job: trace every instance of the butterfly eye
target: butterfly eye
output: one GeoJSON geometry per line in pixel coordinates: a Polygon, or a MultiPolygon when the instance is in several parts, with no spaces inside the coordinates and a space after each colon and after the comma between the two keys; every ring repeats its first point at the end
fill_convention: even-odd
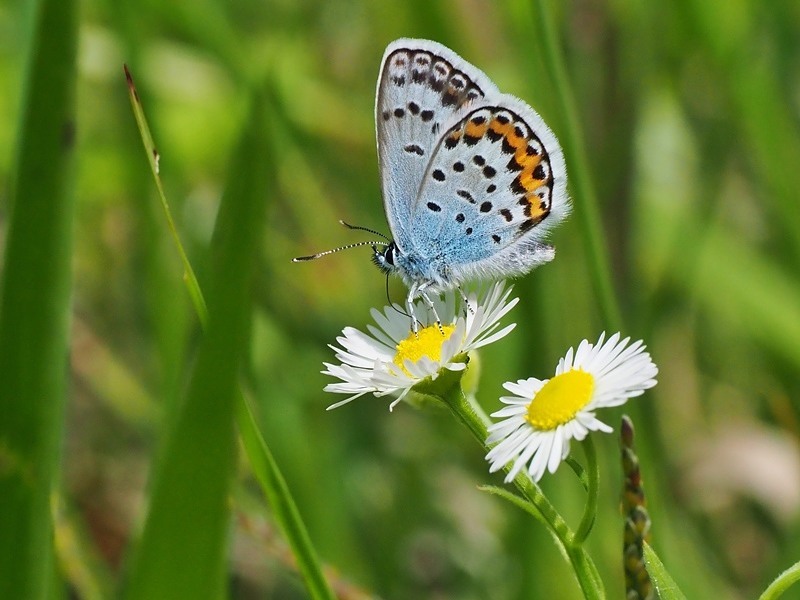
{"type": "Polygon", "coordinates": [[[384,252],[384,256],[385,262],[389,265],[394,266],[396,247],[395,243],[391,243],[384,252]]]}
{"type": "Polygon", "coordinates": [[[372,261],[381,271],[388,274],[397,270],[397,266],[395,265],[395,261],[398,251],[396,244],[392,242],[385,246],[385,248],[379,249],[377,245],[373,245],[373,252],[372,261]]]}

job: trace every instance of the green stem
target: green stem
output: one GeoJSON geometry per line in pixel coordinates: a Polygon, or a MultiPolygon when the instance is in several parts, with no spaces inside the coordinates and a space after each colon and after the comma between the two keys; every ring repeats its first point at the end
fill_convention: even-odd
{"type": "Polygon", "coordinates": [[[590,434],[581,442],[587,459],[588,487],[587,499],[583,516],[575,535],[575,543],[582,544],[590,532],[594,523],[596,515],[599,484],[599,471],[595,447],[590,434]]]}
{"type": "Polygon", "coordinates": [[[577,217],[587,253],[591,277],[599,298],[600,306],[606,325],[615,331],[620,329],[622,321],[620,309],[613,287],[608,253],[603,237],[599,210],[591,179],[575,102],[558,45],[548,0],[535,0],[540,18],[534,19],[543,48],[544,62],[554,86],[555,95],[563,111],[563,134],[561,138],[574,195],[577,217]]]}
{"type": "MultiPolygon", "coordinates": [[[[561,548],[568,557],[585,598],[590,599],[604,599],[605,595],[603,584],[595,565],[563,518],[538,487],[525,473],[519,473],[514,480],[515,486],[539,513],[561,548]]],[[[489,421],[482,411],[477,411],[464,394],[460,385],[461,374],[444,370],[435,381],[419,384],[416,390],[437,398],[449,407],[456,418],[469,430],[486,451],[486,443],[489,421]]]]}
{"type": "Polygon", "coordinates": [[[787,589],[800,579],[800,562],[797,562],[782,573],[774,580],[760,596],[758,600],[774,600],[781,596],[787,589]]]}
{"type": "Polygon", "coordinates": [[[173,219],[170,207],[165,194],[160,176],[160,170],[159,166],[160,156],[156,147],[137,91],[131,73],[125,64],[124,69],[134,116],[137,123],[161,204],[170,234],[181,261],[184,270],[183,279],[197,315],[204,328],[208,325],[208,309],[195,274],[181,241],[173,219]]]}

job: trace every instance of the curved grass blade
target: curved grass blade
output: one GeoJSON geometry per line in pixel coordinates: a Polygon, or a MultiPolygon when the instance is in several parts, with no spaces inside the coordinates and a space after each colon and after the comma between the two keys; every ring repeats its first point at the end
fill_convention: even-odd
{"type": "MultiPolygon", "coordinates": [[[[236,419],[242,443],[253,471],[272,510],[274,515],[291,547],[311,598],[325,600],[331,600],[335,598],[323,574],[318,557],[290,491],[281,472],[259,430],[254,416],[241,391],[237,391],[236,419]]],[[[129,70],[125,66],[125,71],[134,111],[168,223],[174,242],[184,264],[185,273],[184,282],[193,298],[195,308],[203,325],[207,325],[208,317],[204,298],[182,246],[170,214],[169,208],[158,174],[158,155],[129,70]]],[[[249,161],[259,159],[269,165],[268,149],[262,149],[260,153],[249,155],[249,161]]],[[[267,171],[261,164],[262,171],[265,175],[267,171]]],[[[260,165],[251,165],[256,169],[260,165]]]]}
{"type": "Polygon", "coordinates": [[[179,237],[163,187],[160,177],[159,169],[160,156],[154,142],[131,74],[127,65],[123,65],[132,107],[137,124],[145,149],[169,230],[179,254],[184,271],[184,279],[197,314],[204,326],[207,324],[208,310],[195,275],[179,237]]]}
{"type": "Polygon", "coordinates": [[[258,161],[265,151],[266,131],[260,104],[254,101],[250,117],[239,144],[216,224],[213,242],[209,301],[208,323],[191,376],[187,394],[170,436],[155,480],[148,517],[131,575],[127,598],[135,599],[168,598],[223,598],[227,582],[226,560],[230,486],[236,467],[236,444],[234,418],[238,379],[248,337],[250,306],[250,283],[264,211],[264,194],[269,183],[258,161]]]}

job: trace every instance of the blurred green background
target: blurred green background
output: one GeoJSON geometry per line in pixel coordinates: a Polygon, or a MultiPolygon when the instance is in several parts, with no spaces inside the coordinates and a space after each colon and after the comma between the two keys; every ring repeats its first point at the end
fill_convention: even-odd
{"type": "MultiPolygon", "coordinates": [[[[290,258],[367,238],[338,226],[338,219],[386,232],[376,160],[373,115],[375,81],[383,48],[397,37],[425,37],[444,43],[537,109],[560,136],[565,116],[543,63],[535,6],[528,2],[255,0],[178,2],[86,0],[80,5],[72,313],[64,442],[55,507],[58,574],[76,597],[103,597],[120,588],[139,534],[164,431],[184,391],[202,333],[185,291],[128,100],[122,64],[132,69],[161,157],[161,174],[183,242],[202,285],[209,276],[209,245],[224,184],[238,175],[233,151],[246,120],[250,82],[263,82],[271,151],[262,158],[274,181],[263,193],[267,214],[260,239],[243,389],[254,399],[262,432],[281,467],[319,553],[343,597],[424,598],[578,598],[579,588],[545,531],[519,510],[475,488],[502,479],[489,476],[481,450],[446,412],[421,412],[404,405],[388,414],[386,400],[366,397],[331,413],[324,408],[338,398],[323,393],[322,361],[334,360],[328,346],[344,326],[365,327],[371,307],[385,305],[385,282],[362,249],[298,266],[290,258]]],[[[800,422],[800,2],[685,0],[667,3],[579,1],[551,5],[583,133],[626,335],[644,338],[660,371],[658,387],[623,408],[600,416],[616,428],[623,410],[633,416],[653,527],[653,545],[689,598],[753,598],[774,576],[800,558],[800,422]]],[[[514,284],[522,303],[509,315],[519,326],[511,336],[483,351],[479,399],[488,412],[498,408],[502,382],[530,376],[547,377],[566,348],[605,329],[576,214],[552,236],[558,259],[514,284]]],[[[306,598],[284,542],[242,457],[231,501],[229,588],[233,598],[306,598]]],[[[4,221],[18,135],[29,19],[28,3],[0,2],[0,215],[4,221]]],[[[619,444],[614,436],[597,436],[602,482],[598,520],[588,543],[612,598],[622,594],[619,444]]],[[[543,481],[545,491],[573,524],[579,519],[584,493],[567,468],[543,481]]],[[[403,298],[402,284],[391,281],[391,298],[403,298]]]]}

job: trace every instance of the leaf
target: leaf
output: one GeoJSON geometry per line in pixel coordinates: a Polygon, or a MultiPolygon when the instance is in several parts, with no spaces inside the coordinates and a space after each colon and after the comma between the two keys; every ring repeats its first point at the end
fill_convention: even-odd
{"type": "Polygon", "coordinates": [[[644,556],[648,571],[656,587],[660,600],[684,600],[686,598],[672,578],[655,552],[650,545],[644,542],[644,556]]]}

